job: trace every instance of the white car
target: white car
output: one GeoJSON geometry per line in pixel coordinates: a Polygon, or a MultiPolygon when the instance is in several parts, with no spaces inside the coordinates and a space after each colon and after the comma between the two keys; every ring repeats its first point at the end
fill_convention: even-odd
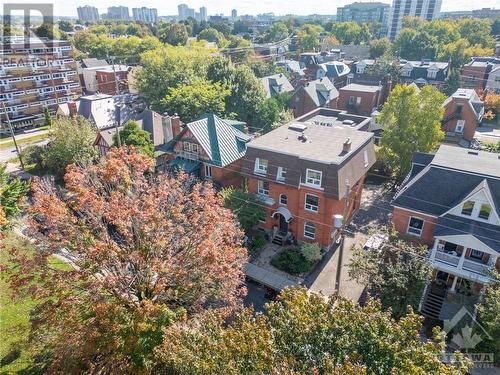
{"type": "Polygon", "coordinates": [[[364,250],[379,250],[383,243],[388,241],[388,236],[384,234],[377,234],[379,233],[372,235],[366,242],[363,247],[364,250]]]}

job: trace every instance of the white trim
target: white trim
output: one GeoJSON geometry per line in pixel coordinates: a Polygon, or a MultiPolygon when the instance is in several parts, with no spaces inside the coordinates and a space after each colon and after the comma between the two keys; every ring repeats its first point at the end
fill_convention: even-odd
{"type": "Polygon", "coordinates": [[[279,196],[279,204],[283,206],[287,206],[288,200],[288,198],[286,194],[282,193],[279,196]],[[285,198],[286,203],[282,203],[282,197],[286,197],[285,198]]]}
{"type": "MultiPolygon", "coordinates": [[[[322,186],[322,176],[323,172],[321,171],[308,168],[306,168],[305,182],[304,185],[309,186],[316,188],[321,188],[322,186]],[[308,174],[309,172],[318,173],[319,173],[319,184],[317,184],[313,182],[309,182],[308,179],[309,179],[308,174]]],[[[311,180],[317,181],[317,179],[315,178],[311,178],[311,180]]]]}
{"type": "MultiPolygon", "coordinates": [[[[319,196],[313,195],[315,194],[305,193],[304,198],[304,208],[305,210],[310,212],[317,213],[319,212],[319,196]],[[308,195],[313,197],[317,198],[318,202],[316,207],[318,208],[315,210],[308,208],[307,207],[307,197],[308,195]]],[[[312,206],[311,204],[310,206],[312,206]]]]}
{"type": "Polygon", "coordinates": [[[478,238],[471,234],[465,234],[455,235],[435,236],[436,239],[448,242],[451,242],[464,247],[467,248],[479,250],[491,255],[498,255],[498,252],[493,249],[487,245],[478,238]]]}
{"type": "Polygon", "coordinates": [[[407,212],[424,215],[427,216],[434,218],[438,218],[440,216],[425,213],[425,212],[415,210],[406,208],[392,204],[393,207],[396,208],[400,209],[407,212]]]}
{"type": "Polygon", "coordinates": [[[408,220],[407,228],[406,230],[406,234],[414,236],[420,238],[422,237],[423,232],[425,225],[425,220],[419,217],[415,216],[410,216],[408,220]],[[420,230],[420,234],[418,234],[410,232],[409,231],[411,219],[417,219],[422,221],[422,227],[420,230]]]}
{"type": "Polygon", "coordinates": [[[304,226],[303,230],[304,232],[304,237],[310,239],[314,240],[316,237],[316,225],[311,221],[306,221],[304,222],[304,226]],[[309,223],[310,225],[308,226],[312,226],[314,229],[314,235],[312,237],[306,234],[306,225],[307,227],[309,223]]]}

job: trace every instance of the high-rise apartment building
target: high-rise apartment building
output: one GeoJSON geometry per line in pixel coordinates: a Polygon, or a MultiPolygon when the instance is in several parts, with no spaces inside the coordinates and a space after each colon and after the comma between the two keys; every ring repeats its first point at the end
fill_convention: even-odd
{"type": "Polygon", "coordinates": [[[155,8],[150,8],[143,7],[139,8],[132,8],[133,20],[148,23],[156,23],[158,20],[158,16],[157,9],[155,8]]]}
{"type": "Polygon", "coordinates": [[[337,22],[346,22],[353,21],[361,24],[364,23],[378,23],[382,25],[382,28],[384,35],[387,31],[387,25],[390,7],[389,4],[378,2],[357,2],[337,8],[337,22]]]}
{"type": "Polygon", "coordinates": [[[84,6],[77,7],[78,18],[81,20],[86,21],[99,21],[99,13],[97,8],[93,6],[86,5],[84,6]]]}
{"type": "Polygon", "coordinates": [[[107,18],[111,19],[124,20],[128,20],[130,19],[128,7],[122,6],[111,6],[113,7],[108,7],[108,9],[107,18]]]}
{"type": "Polygon", "coordinates": [[[231,14],[231,18],[233,21],[236,20],[237,16],[237,11],[236,9],[232,9],[231,14]]]}
{"type": "Polygon", "coordinates": [[[439,16],[441,7],[442,0],[393,0],[389,15],[388,30],[387,35],[390,39],[394,39],[402,28],[403,24],[403,17],[410,16],[419,17],[425,20],[431,20],[436,18],[439,16]]]}
{"type": "Polygon", "coordinates": [[[207,21],[208,18],[207,13],[207,8],[205,7],[200,7],[199,10],[199,17],[201,21],[207,21]]]}
{"type": "MultiPolygon", "coordinates": [[[[0,37],[0,54],[2,58],[0,62],[0,101],[5,104],[6,111],[13,126],[19,128],[45,124],[44,109],[48,108],[50,113],[54,114],[58,104],[74,100],[81,96],[82,90],[73,55],[73,47],[69,41],[30,38],[26,46],[24,37],[0,37]]],[[[3,125],[7,119],[2,106],[0,106],[0,116],[3,125]]]]}

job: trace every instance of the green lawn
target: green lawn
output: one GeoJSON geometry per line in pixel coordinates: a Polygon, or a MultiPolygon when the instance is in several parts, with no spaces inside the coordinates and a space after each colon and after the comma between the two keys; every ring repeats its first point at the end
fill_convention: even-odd
{"type": "MultiPolygon", "coordinates": [[[[29,318],[29,312],[36,305],[31,299],[13,298],[14,297],[8,283],[7,279],[9,272],[2,272],[0,279],[0,358],[1,364],[0,366],[0,374],[10,374],[17,373],[28,367],[30,363],[30,359],[29,354],[20,350],[16,355],[16,349],[20,349],[18,344],[26,341],[30,325],[29,318]]],[[[14,246],[26,248],[29,251],[33,251],[29,244],[12,234],[8,234],[5,243],[5,248],[0,249],[0,264],[6,264],[10,267],[15,267],[15,263],[9,258],[8,249],[14,246]]],[[[72,267],[63,263],[57,257],[52,257],[50,260],[53,267],[60,270],[68,270],[72,267]]]]}
{"type": "MultiPolygon", "coordinates": [[[[44,134],[35,134],[32,136],[19,139],[16,139],[17,141],[18,146],[34,143],[45,139],[49,137],[47,133],[42,133],[44,134]]],[[[14,146],[14,142],[11,138],[9,139],[0,141],[0,150],[10,148],[14,146]]]]}

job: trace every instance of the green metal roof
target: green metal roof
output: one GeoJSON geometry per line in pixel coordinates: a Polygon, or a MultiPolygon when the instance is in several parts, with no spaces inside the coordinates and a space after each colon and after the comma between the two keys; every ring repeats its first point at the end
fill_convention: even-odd
{"type": "Polygon", "coordinates": [[[207,114],[201,118],[185,125],[191,132],[205,151],[210,159],[212,164],[221,167],[228,165],[244,156],[246,151],[246,144],[252,137],[240,131],[226,121],[213,114],[207,114]]]}

